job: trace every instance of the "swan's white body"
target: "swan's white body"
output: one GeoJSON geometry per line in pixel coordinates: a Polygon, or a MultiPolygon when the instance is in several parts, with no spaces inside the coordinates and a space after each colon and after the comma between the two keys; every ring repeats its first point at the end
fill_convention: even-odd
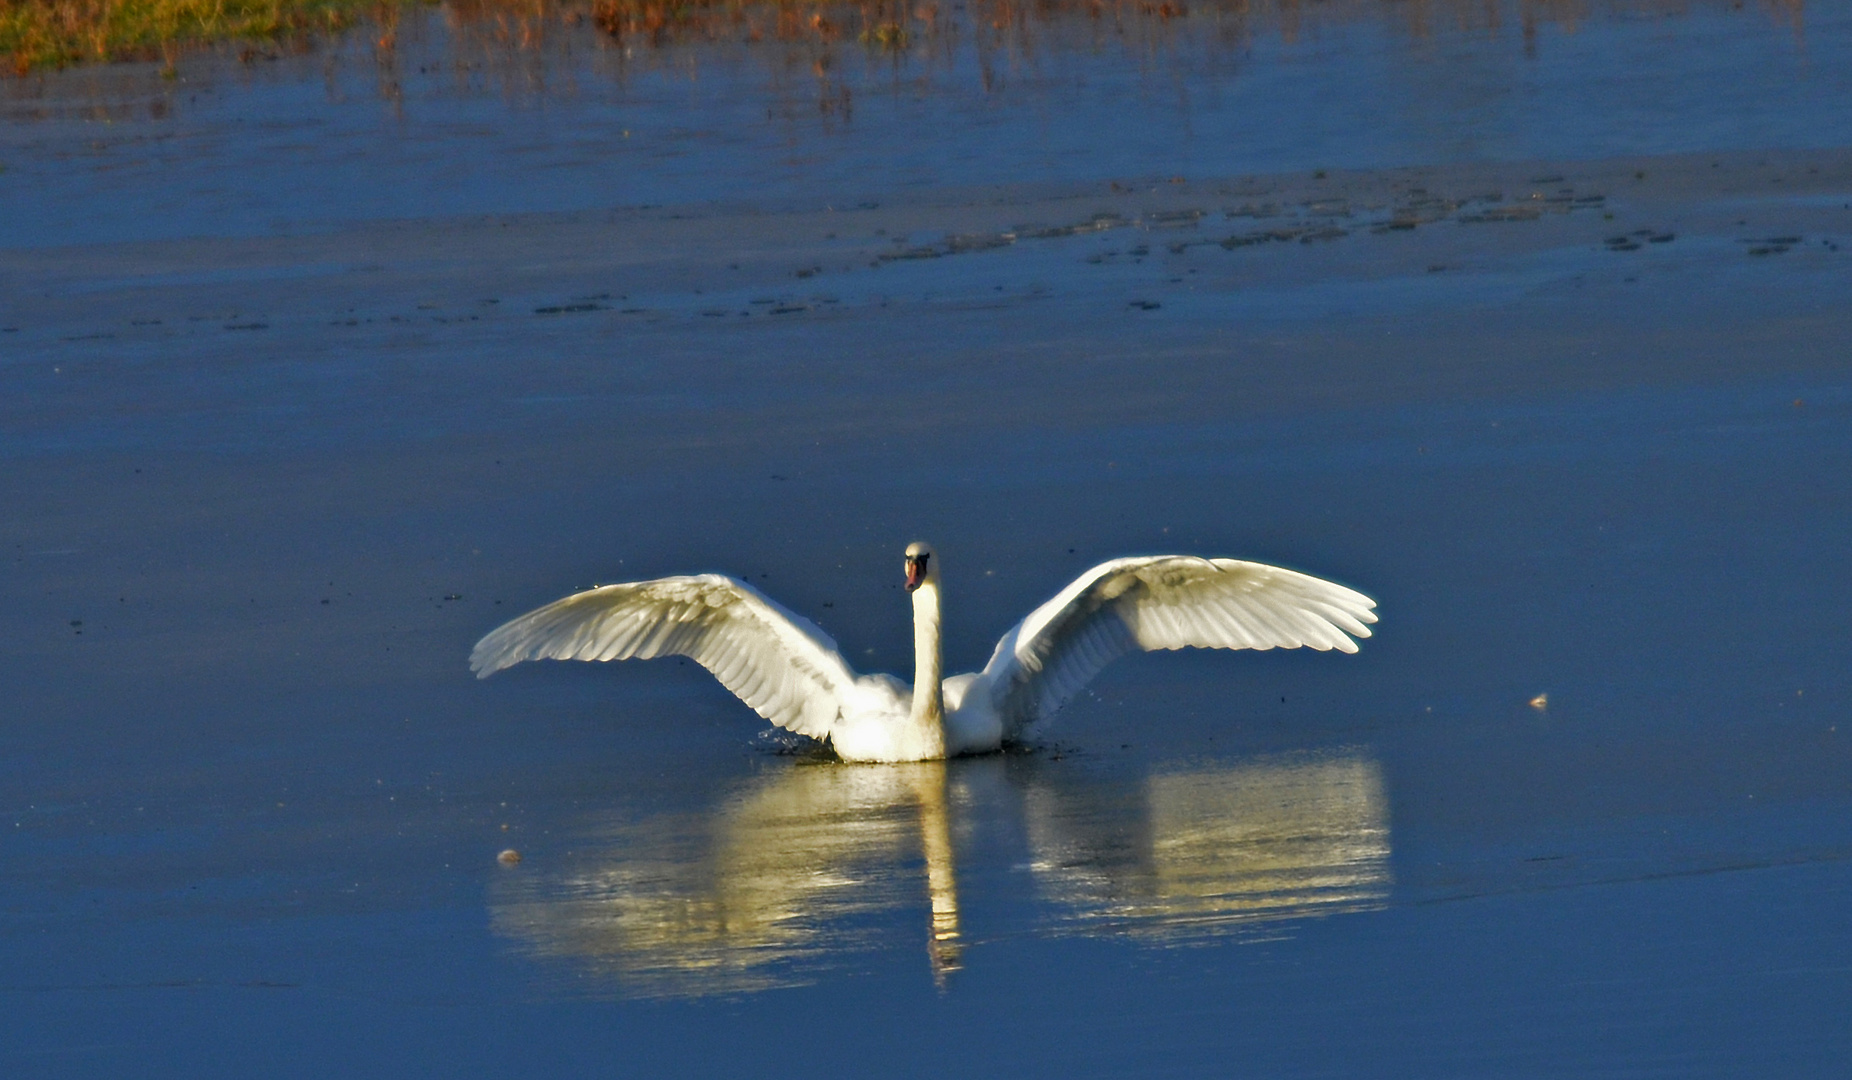
{"type": "Polygon", "coordinates": [[[830,743],[844,760],[892,762],[926,760],[999,749],[1057,711],[1105,665],[1129,652],[1190,647],[1260,649],[1306,647],[1354,652],[1375,621],[1374,601],[1356,591],[1297,572],[1251,562],[1172,555],[1115,559],[1086,572],[1004,635],[983,671],[942,677],[939,574],[931,548],[916,544],[908,549],[909,586],[915,611],[916,679],[912,688],[889,674],[856,675],[826,633],[736,578],[710,574],[602,586],[566,597],[500,626],[475,645],[470,664],[480,678],[527,659],[606,660],[681,655],[701,663],[755,711],[778,726],[830,743]]]}

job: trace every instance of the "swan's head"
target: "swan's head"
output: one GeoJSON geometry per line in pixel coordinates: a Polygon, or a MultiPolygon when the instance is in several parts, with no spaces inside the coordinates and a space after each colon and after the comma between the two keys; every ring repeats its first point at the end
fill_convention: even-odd
{"type": "Polygon", "coordinates": [[[906,588],[908,592],[913,592],[923,583],[929,580],[937,581],[937,568],[934,562],[934,551],[931,545],[921,542],[915,542],[908,546],[905,553],[906,577],[906,588]]]}

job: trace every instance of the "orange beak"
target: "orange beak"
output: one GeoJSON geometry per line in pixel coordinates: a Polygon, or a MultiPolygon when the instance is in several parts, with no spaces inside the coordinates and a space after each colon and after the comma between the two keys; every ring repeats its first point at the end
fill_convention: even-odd
{"type": "Polygon", "coordinates": [[[906,591],[911,592],[915,591],[923,580],[926,570],[925,559],[907,558],[906,563],[906,591]]]}

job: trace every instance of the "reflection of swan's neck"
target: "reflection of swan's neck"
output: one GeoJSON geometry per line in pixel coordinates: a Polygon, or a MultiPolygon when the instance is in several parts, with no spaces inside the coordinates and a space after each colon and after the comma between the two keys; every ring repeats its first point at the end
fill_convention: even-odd
{"type": "Polygon", "coordinates": [[[928,727],[941,738],[943,734],[942,673],[940,596],[936,573],[930,573],[912,593],[916,661],[911,713],[911,719],[916,724],[928,727]]]}
{"type": "Polygon", "coordinates": [[[921,840],[927,867],[931,919],[928,949],[931,968],[935,984],[944,989],[947,976],[963,967],[954,853],[946,796],[946,765],[942,762],[926,762],[913,767],[909,780],[919,807],[921,840]]]}

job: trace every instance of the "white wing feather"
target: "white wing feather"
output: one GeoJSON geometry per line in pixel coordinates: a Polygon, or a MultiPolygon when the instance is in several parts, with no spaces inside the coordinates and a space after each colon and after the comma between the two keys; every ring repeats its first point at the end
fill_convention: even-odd
{"type": "Polygon", "coordinates": [[[504,624],[479,641],[471,654],[471,667],[481,679],[518,662],[543,658],[599,661],[681,655],[696,661],[763,717],[777,725],[814,738],[827,737],[857,679],[840,655],[836,643],[816,625],[789,611],[745,583],[723,575],[709,574],[603,586],[571,595],[504,624]]]}
{"type": "Polygon", "coordinates": [[[1373,600],[1354,590],[1291,570],[1250,562],[1182,556],[1151,556],[1113,560],[1090,569],[1006,634],[971,691],[987,693],[1010,738],[1055,712],[1111,661],[1131,652],[1199,648],[1257,649],[1306,647],[1357,652],[1353,639],[1371,636],[1366,624],[1377,622],[1373,600]]]}

